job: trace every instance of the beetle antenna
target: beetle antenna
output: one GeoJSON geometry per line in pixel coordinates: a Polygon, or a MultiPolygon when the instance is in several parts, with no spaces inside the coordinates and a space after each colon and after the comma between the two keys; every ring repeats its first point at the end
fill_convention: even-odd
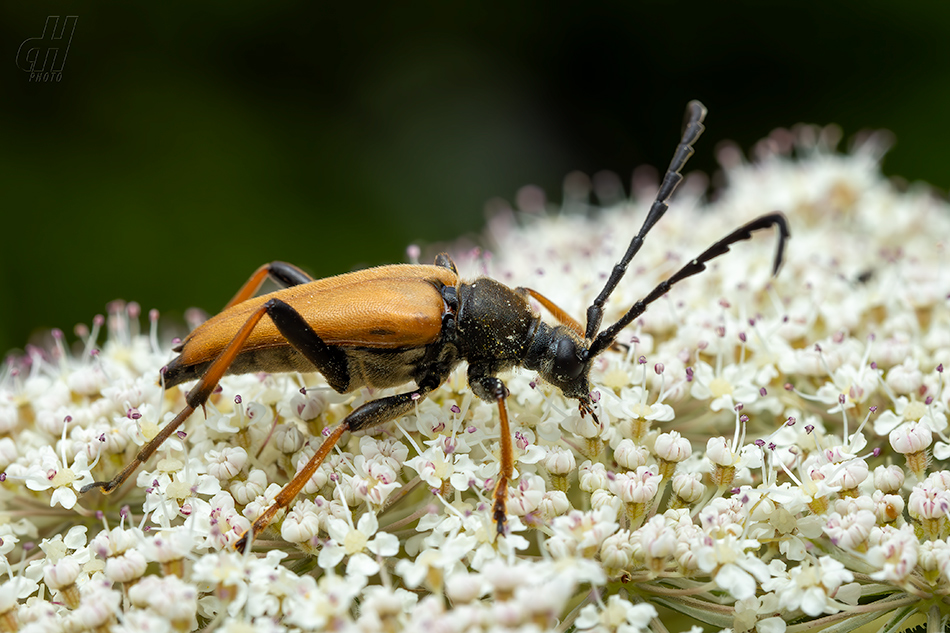
{"type": "Polygon", "coordinates": [[[686,120],[680,142],[666,172],[656,197],[639,231],[630,243],[626,252],[620,262],[615,265],[604,288],[587,310],[587,320],[585,338],[590,341],[597,334],[602,320],[604,304],[626,272],[629,263],[642,246],[645,237],[655,224],[667,211],[669,199],[683,178],[680,172],[694,152],[693,145],[705,129],[702,123],[707,111],[700,101],[694,100],[687,105],[686,120]]]}
{"type": "Polygon", "coordinates": [[[692,260],[669,278],[661,282],[645,297],[634,304],[617,322],[600,332],[588,350],[589,358],[594,357],[612,344],[621,330],[642,314],[650,304],[668,292],[673,285],[680,281],[703,271],[709,261],[729,251],[731,244],[751,238],[753,232],[776,226],[779,232],[779,239],[773,265],[773,276],[777,274],[783,261],[786,242],[790,236],[786,217],[780,212],[775,212],[760,217],[742,226],[714,244],[696,258],[692,260]]]}

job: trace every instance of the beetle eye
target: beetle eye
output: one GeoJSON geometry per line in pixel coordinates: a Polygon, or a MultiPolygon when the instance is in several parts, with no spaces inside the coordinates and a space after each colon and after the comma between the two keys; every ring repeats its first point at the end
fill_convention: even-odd
{"type": "Polygon", "coordinates": [[[559,379],[564,380],[575,379],[581,374],[584,368],[584,362],[578,356],[575,343],[572,339],[564,337],[558,342],[557,347],[554,365],[555,373],[559,379]]]}

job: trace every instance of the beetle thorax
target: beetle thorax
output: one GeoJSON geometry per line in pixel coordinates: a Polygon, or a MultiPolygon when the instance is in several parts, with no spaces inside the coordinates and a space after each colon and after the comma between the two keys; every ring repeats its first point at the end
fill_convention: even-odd
{"type": "Polygon", "coordinates": [[[533,331],[539,321],[525,298],[506,286],[490,278],[479,278],[473,282],[460,284],[458,292],[459,304],[457,319],[457,343],[461,356],[471,363],[476,362],[501,363],[509,366],[521,363],[529,346],[533,331]]]}
{"type": "Polygon", "coordinates": [[[589,364],[586,360],[586,345],[582,338],[565,326],[551,326],[543,322],[534,312],[524,295],[492,279],[481,278],[470,284],[461,284],[458,291],[459,305],[457,320],[457,345],[461,356],[471,364],[479,364],[493,373],[518,365],[538,372],[541,378],[561,390],[566,397],[587,399],[589,392],[589,364]]]}

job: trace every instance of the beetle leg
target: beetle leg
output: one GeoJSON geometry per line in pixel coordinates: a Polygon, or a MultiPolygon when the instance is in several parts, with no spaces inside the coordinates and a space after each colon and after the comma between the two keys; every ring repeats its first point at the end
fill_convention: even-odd
{"type": "Polygon", "coordinates": [[[270,278],[279,285],[284,288],[311,282],[313,278],[295,266],[286,262],[274,261],[259,267],[248,280],[228,303],[225,309],[242,302],[254,296],[266,278],[270,278]]]}
{"type": "MultiPolygon", "coordinates": [[[[497,533],[500,537],[505,535],[507,526],[507,510],[508,484],[513,475],[513,465],[514,461],[510,429],[504,395],[498,395],[497,400],[500,423],[500,466],[499,477],[494,492],[493,517],[496,524],[497,533]]],[[[502,391],[506,393],[507,391],[502,384],[502,391]]]]}
{"type": "Polygon", "coordinates": [[[369,428],[405,415],[413,410],[417,403],[442,382],[441,377],[433,374],[422,380],[422,385],[414,391],[382,398],[365,403],[347,416],[341,423],[331,430],[322,444],[307,463],[277,495],[269,508],[255,521],[251,529],[243,534],[235,544],[235,549],[244,552],[253,536],[264,531],[280,511],[286,509],[307,483],[345,432],[369,428]]]}
{"type": "Polygon", "coordinates": [[[225,349],[210,365],[186,397],[186,407],[150,441],[144,445],[127,466],[110,481],[99,481],[87,485],[79,492],[84,493],[98,486],[107,495],[117,488],[160,447],[163,442],[200,406],[204,405],[222,377],[243,348],[248,337],[264,315],[268,314],[284,337],[324,375],[331,387],[340,392],[345,392],[350,380],[345,355],[339,348],[328,346],[310,327],[299,313],[283,301],[273,299],[266,302],[253,312],[225,349]]]}
{"type": "Polygon", "coordinates": [[[273,502],[254,522],[252,528],[244,533],[234,544],[236,550],[243,553],[254,536],[264,531],[278,513],[287,507],[310,479],[348,428],[346,420],[345,419],[331,431],[319,448],[305,465],[283,489],[278,493],[273,502]]]}
{"type": "Polygon", "coordinates": [[[311,362],[324,377],[332,388],[341,394],[349,391],[350,376],[346,354],[339,347],[327,345],[299,313],[290,305],[280,299],[270,299],[263,306],[283,337],[299,352],[311,362]]]}
{"type": "Polygon", "coordinates": [[[493,518],[495,522],[498,535],[504,535],[507,527],[507,513],[508,483],[513,478],[514,460],[510,428],[506,404],[508,391],[502,380],[486,373],[487,369],[479,365],[470,365],[468,375],[469,383],[474,393],[483,400],[497,403],[499,409],[500,431],[500,469],[493,495],[493,518]]]}
{"type": "Polygon", "coordinates": [[[158,449],[165,440],[200,406],[204,405],[218,383],[242,348],[247,338],[265,313],[268,302],[252,314],[234,337],[227,347],[209,367],[202,376],[196,385],[186,396],[186,407],[139,451],[126,467],[111,480],[94,482],[85,486],[80,491],[80,495],[94,488],[99,487],[104,494],[109,494],[124,483],[127,478],[158,449]]]}

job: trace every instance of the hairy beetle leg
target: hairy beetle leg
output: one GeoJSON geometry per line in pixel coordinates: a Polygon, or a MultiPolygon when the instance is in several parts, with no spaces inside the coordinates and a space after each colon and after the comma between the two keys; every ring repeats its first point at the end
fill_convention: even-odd
{"type": "Polygon", "coordinates": [[[95,482],[84,486],[80,491],[80,495],[98,487],[105,494],[109,494],[124,483],[161,445],[199,406],[203,406],[218,383],[242,348],[248,336],[266,312],[266,305],[251,315],[226,348],[210,366],[195,386],[186,396],[186,407],[150,441],[144,445],[132,461],[110,481],[95,482]]]}
{"type": "MultiPolygon", "coordinates": [[[[508,484],[513,475],[513,452],[510,429],[505,400],[505,395],[498,394],[497,401],[499,410],[500,428],[500,467],[498,479],[494,491],[493,518],[496,524],[497,533],[500,537],[505,535],[507,526],[507,508],[508,484]]],[[[502,387],[504,394],[507,391],[502,387]]]]}
{"type": "Polygon", "coordinates": [[[234,548],[241,553],[245,552],[252,537],[263,532],[279,512],[287,507],[310,479],[342,436],[349,429],[345,420],[331,431],[314,455],[303,468],[277,495],[272,503],[263,514],[256,519],[251,529],[245,532],[234,544],[234,548]]]}
{"type": "Polygon", "coordinates": [[[599,424],[599,420],[589,399],[578,399],[578,408],[581,418],[585,417],[586,415],[590,415],[595,423],[599,424]]]}

